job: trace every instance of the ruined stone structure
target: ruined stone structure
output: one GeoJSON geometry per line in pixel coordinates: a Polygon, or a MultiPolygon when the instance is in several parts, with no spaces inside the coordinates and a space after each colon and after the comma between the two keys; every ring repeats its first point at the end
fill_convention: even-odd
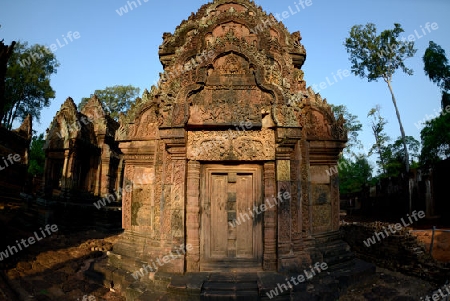
{"type": "Polygon", "coordinates": [[[20,193],[24,191],[27,178],[27,174],[29,159],[29,148],[32,137],[32,119],[30,115],[28,115],[19,128],[11,131],[0,125],[0,195],[3,200],[20,200],[20,193]]]}
{"type": "Polygon", "coordinates": [[[328,175],[327,170],[335,165],[347,139],[342,116],[336,121],[328,103],[306,85],[301,68],[307,56],[299,32],[289,33],[283,24],[248,0],[218,0],[203,6],[177,27],[174,33],[164,33],[159,55],[164,68],[159,85],[144,93],[143,97],[121,119],[116,138],[124,155],[124,188],[122,212],[122,224],[125,231],[110,257],[112,265],[128,271],[134,271],[158,258],[170,255],[169,261],[157,266],[158,271],[177,273],[205,271],[297,271],[317,261],[326,261],[333,264],[330,254],[347,246],[339,240],[339,195],[337,175],[328,175]],[[180,246],[187,246],[186,253],[179,252],[180,246]]]}
{"type": "Polygon", "coordinates": [[[114,139],[115,132],[119,126],[105,111],[99,99],[95,95],[87,103],[79,113],[71,97],[67,99],[60,108],[47,131],[46,143],[44,147],[46,155],[44,182],[44,194],[47,199],[52,197],[82,201],[91,200],[85,196],[100,197],[106,196],[119,188],[121,172],[121,154],[117,144],[114,139]]]}

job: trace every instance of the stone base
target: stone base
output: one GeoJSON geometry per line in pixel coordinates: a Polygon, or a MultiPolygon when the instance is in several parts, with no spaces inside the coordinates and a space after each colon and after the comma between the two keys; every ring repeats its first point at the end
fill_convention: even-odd
{"type": "Polygon", "coordinates": [[[107,257],[100,261],[93,263],[87,274],[108,287],[112,286],[123,294],[129,300],[160,300],[154,296],[159,296],[164,300],[270,300],[268,294],[275,294],[277,288],[279,294],[275,300],[336,300],[339,296],[339,292],[343,292],[351,284],[362,280],[368,276],[375,273],[375,266],[355,258],[348,244],[340,239],[341,232],[334,232],[320,235],[316,235],[305,241],[305,249],[301,252],[278,259],[282,271],[248,272],[243,273],[231,272],[200,272],[183,274],[184,257],[181,256],[173,259],[170,264],[154,271],[144,269],[157,255],[165,250],[154,249],[149,253],[151,243],[144,235],[126,231],[114,248],[114,252],[109,252],[107,257]],[[313,275],[309,272],[315,263],[327,263],[327,268],[313,275]],[[300,282],[300,275],[305,275],[304,281],[300,282]],[[293,276],[297,283],[289,281],[293,276]],[[312,276],[308,280],[307,275],[312,276]]]}
{"type": "Polygon", "coordinates": [[[165,300],[243,300],[248,301],[255,300],[269,300],[273,298],[277,300],[338,300],[340,293],[344,292],[349,285],[358,282],[375,273],[375,265],[356,259],[349,260],[344,268],[333,266],[303,282],[299,282],[298,277],[305,274],[294,273],[282,274],[274,272],[240,273],[216,273],[210,272],[188,273],[184,275],[178,275],[161,272],[151,273],[137,280],[129,273],[108,264],[109,260],[105,259],[92,265],[90,270],[85,273],[91,278],[94,277],[108,287],[111,285],[130,301],[165,300]],[[293,283],[292,278],[298,279],[293,283]]]}

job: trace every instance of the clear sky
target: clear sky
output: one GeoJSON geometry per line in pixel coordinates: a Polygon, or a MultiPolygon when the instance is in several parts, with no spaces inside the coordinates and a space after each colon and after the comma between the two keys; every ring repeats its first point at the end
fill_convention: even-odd
{"type": "MultiPolygon", "coordinates": [[[[31,44],[39,43],[50,47],[53,43],[57,47],[55,54],[61,65],[50,81],[57,94],[49,108],[42,109],[41,123],[33,126],[38,133],[45,132],[57,110],[69,95],[76,103],[96,90],[115,85],[133,85],[143,90],[154,84],[162,70],[158,57],[158,48],[162,41],[162,32],[173,32],[177,26],[192,13],[208,0],[167,0],[163,1],[147,0],[135,0],[138,6],[121,15],[116,11],[128,5],[126,0],[85,0],[71,1],[49,0],[42,1],[30,0],[0,0],[0,38],[9,44],[13,40],[27,41],[31,44]],[[78,39],[66,39],[70,31],[79,33],[78,39]]],[[[442,46],[450,56],[450,0],[344,0],[340,1],[322,0],[311,0],[311,5],[302,7],[299,0],[256,0],[257,4],[262,6],[265,11],[280,15],[284,24],[291,32],[300,30],[307,53],[307,58],[303,68],[308,86],[315,86],[329,103],[346,105],[350,112],[358,116],[364,127],[361,137],[363,143],[368,149],[374,140],[368,125],[367,112],[377,104],[381,105],[382,113],[388,120],[387,133],[394,139],[400,135],[400,131],[387,85],[383,81],[369,82],[353,75],[337,77],[339,71],[350,70],[350,63],[343,43],[353,25],[358,24],[375,23],[379,31],[393,28],[395,23],[400,23],[405,31],[402,36],[414,35],[417,52],[415,57],[407,60],[406,65],[414,70],[414,76],[408,76],[399,71],[394,76],[393,85],[406,134],[420,140],[420,131],[417,126],[427,115],[434,115],[440,108],[440,90],[424,75],[422,57],[430,40],[442,46]],[[424,28],[427,22],[437,24],[437,28],[428,30],[424,28]],[[320,90],[321,81],[327,86],[320,90]],[[294,13],[290,12],[289,5],[294,13]]]]}

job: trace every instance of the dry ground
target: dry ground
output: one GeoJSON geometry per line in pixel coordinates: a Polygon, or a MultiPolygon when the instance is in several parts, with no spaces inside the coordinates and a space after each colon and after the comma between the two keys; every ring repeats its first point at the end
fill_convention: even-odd
{"type": "MultiPolygon", "coordinates": [[[[85,300],[126,301],[118,293],[92,282],[85,278],[83,272],[88,268],[90,263],[104,255],[106,251],[111,249],[113,243],[117,240],[117,236],[107,236],[95,231],[83,231],[69,234],[61,231],[18,253],[5,261],[0,261],[0,266],[3,276],[10,278],[9,282],[0,276],[0,301],[31,300],[45,301],[52,300],[70,301],[75,300],[83,300],[83,296],[90,297],[85,300]],[[20,294],[20,297],[13,294],[12,289],[20,294]]],[[[349,287],[347,291],[339,300],[347,301],[354,300],[419,300],[429,294],[434,289],[438,288],[437,284],[430,283],[417,278],[379,268],[375,275],[361,283],[349,287]]],[[[0,232],[1,242],[30,237],[35,227],[27,222],[26,211],[22,211],[19,205],[0,205],[0,232]]],[[[435,249],[433,255],[442,260],[449,260],[449,254],[450,234],[436,235],[435,249]]],[[[429,231],[417,231],[418,238],[428,245],[431,236],[429,231]]],[[[6,250],[2,242],[0,251],[6,250]]]]}

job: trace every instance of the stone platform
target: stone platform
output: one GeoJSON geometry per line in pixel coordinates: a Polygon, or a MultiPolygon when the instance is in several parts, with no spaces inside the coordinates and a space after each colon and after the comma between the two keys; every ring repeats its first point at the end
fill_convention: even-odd
{"type": "Polygon", "coordinates": [[[135,280],[130,273],[110,266],[106,258],[102,261],[94,263],[86,274],[89,278],[93,278],[107,286],[111,286],[131,301],[168,300],[197,300],[201,301],[239,300],[251,301],[264,300],[337,300],[349,285],[363,280],[375,273],[374,265],[355,258],[342,264],[332,266],[306,281],[294,284],[291,279],[287,285],[289,279],[296,278],[305,272],[284,274],[273,272],[236,273],[232,272],[209,272],[187,273],[183,275],[176,275],[162,272],[150,273],[139,279],[135,280]]]}

